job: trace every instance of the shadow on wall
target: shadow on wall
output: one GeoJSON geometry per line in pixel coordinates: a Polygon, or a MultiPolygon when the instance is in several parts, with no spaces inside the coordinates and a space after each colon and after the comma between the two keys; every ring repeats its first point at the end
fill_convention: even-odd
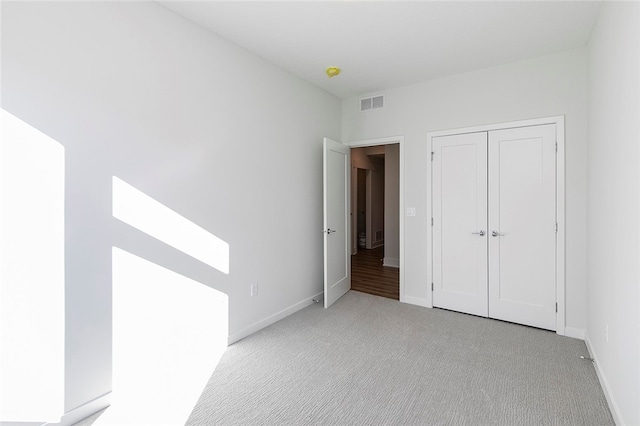
{"type": "MultiPolygon", "coordinates": [[[[227,346],[228,332],[228,295],[114,246],[112,250],[113,304],[113,382],[112,405],[94,424],[101,424],[184,424],[227,346]]],[[[229,244],[118,178],[113,176],[113,216],[147,234],[201,261],[225,274],[229,274],[229,244]]]]}
{"type": "Polygon", "coordinates": [[[113,188],[113,217],[161,241],[186,254],[195,258],[225,274],[229,274],[229,244],[125,182],[114,176],[112,180],[113,188]]]}
{"type": "MultiPolygon", "coordinates": [[[[58,423],[64,414],[65,386],[65,167],[63,146],[2,109],[1,113],[0,166],[0,316],[0,422],[19,422],[58,423]]],[[[228,332],[228,295],[121,249],[112,247],[113,325],[113,382],[112,403],[95,424],[184,424],[227,346],[228,332]]],[[[119,179],[113,176],[113,217],[224,273],[229,275],[229,244],[119,179]]]]}

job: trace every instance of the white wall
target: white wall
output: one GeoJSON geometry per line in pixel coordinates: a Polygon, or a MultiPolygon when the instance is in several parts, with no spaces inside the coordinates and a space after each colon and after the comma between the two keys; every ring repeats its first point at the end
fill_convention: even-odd
{"type": "MultiPolygon", "coordinates": [[[[361,169],[368,170],[367,185],[369,194],[366,223],[367,221],[367,249],[374,248],[384,243],[384,241],[376,241],[375,234],[378,229],[385,232],[384,227],[385,224],[384,219],[385,212],[384,199],[384,179],[385,167],[382,159],[374,156],[384,155],[385,151],[384,146],[370,146],[372,147],[351,148],[351,154],[352,182],[351,180],[353,211],[357,212],[357,199],[355,198],[357,193],[357,169],[361,169]]],[[[355,251],[358,237],[357,232],[357,217],[355,214],[352,218],[352,250],[355,251]]]]}
{"type": "Polygon", "coordinates": [[[2,3],[2,107],[59,141],[66,150],[66,407],[68,411],[111,390],[111,252],[114,245],[229,295],[229,334],[237,338],[271,321],[280,311],[301,306],[322,291],[322,179],[322,136],[340,139],[340,100],[150,2],[78,2],[2,3]],[[114,174],[230,244],[230,272],[228,276],[111,218],[111,184],[114,174]],[[250,297],[250,284],[259,283],[259,296],[250,297]]]}
{"type": "Polygon", "coordinates": [[[384,163],[379,159],[373,162],[377,165],[375,167],[371,172],[371,192],[371,233],[367,236],[370,237],[371,247],[367,248],[375,248],[384,244],[384,215],[385,211],[384,204],[384,194],[385,170],[384,163]]]}
{"type": "Polygon", "coordinates": [[[65,335],[64,214],[64,147],[4,110],[0,110],[0,420],[41,421],[58,422],[64,412],[64,339],[65,335]]]}
{"type": "Polygon", "coordinates": [[[640,5],[636,2],[603,2],[599,16],[589,42],[588,185],[588,305],[587,338],[612,409],[619,424],[640,425],[640,203],[640,83],[640,5]],[[605,326],[608,326],[608,342],[605,337],[605,326]]]}
{"type": "Polygon", "coordinates": [[[429,287],[427,280],[427,261],[431,256],[426,237],[429,218],[427,194],[430,172],[429,152],[426,140],[427,131],[431,131],[559,115],[566,115],[566,324],[572,334],[581,336],[586,326],[586,176],[587,52],[585,48],[448,77],[402,88],[387,90],[383,109],[360,113],[358,109],[359,97],[343,100],[342,140],[356,140],[398,135],[405,135],[405,207],[416,207],[416,215],[405,220],[405,295],[415,302],[426,301],[429,287]]]}
{"type": "Polygon", "coordinates": [[[384,224],[385,234],[384,265],[399,267],[399,193],[400,177],[399,173],[400,159],[399,155],[400,151],[400,144],[390,144],[384,146],[385,150],[385,201],[384,224]]]}

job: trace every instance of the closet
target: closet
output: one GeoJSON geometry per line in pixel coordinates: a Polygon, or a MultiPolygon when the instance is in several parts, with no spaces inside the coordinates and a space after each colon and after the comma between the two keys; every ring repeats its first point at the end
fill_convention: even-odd
{"type": "Polygon", "coordinates": [[[552,330],[556,330],[557,297],[556,292],[556,240],[557,236],[556,199],[556,123],[441,136],[432,138],[432,276],[433,306],[552,330]]]}

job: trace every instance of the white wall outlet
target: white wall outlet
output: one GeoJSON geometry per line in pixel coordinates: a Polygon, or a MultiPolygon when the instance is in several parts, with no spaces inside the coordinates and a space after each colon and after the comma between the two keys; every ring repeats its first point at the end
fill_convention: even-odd
{"type": "Polygon", "coordinates": [[[256,296],[258,293],[258,283],[252,283],[250,286],[250,290],[251,296],[256,296]]]}
{"type": "Polygon", "coordinates": [[[605,341],[608,342],[609,340],[609,333],[608,324],[605,323],[604,329],[604,333],[605,341]]]}
{"type": "Polygon", "coordinates": [[[407,209],[407,213],[406,213],[408,217],[415,217],[416,215],[416,208],[414,207],[408,207],[407,209]]]}

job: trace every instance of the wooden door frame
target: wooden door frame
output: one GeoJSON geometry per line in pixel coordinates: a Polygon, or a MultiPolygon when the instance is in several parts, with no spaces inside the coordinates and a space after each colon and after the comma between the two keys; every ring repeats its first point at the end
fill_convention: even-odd
{"type": "MultiPolygon", "coordinates": [[[[565,268],[565,145],[565,116],[553,116],[542,118],[500,123],[478,126],[427,132],[427,142],[430,156],[433,149],[433,138],[437,137],[468,133],[487,132],[506,129],[552,124],[556,125],[557,154],[556,159],[556,219],[558,226],[556,241],[556,300],[557,304],[556,331],[558,335],[566,335],[565,268]]],[[[433,308],[433,292],[429,291],[433,281],[433,227],[428,225],[427,230],[428,251],[427,266],[428,282],[424,284],[428,287],[426,308],[433,308]]],[[[427,187],[427,210],[432,214],[428,217],[429,222],[433,216],[432,204],[432,161],[428,161],[427,172],[429,179],[427,187]]]]}
{"type": "MultiPolygon", "coordinates": [[[[387,137],[359,140],[347,142],[342,142],[350,148],[356,148],[383,145],[399,144],[399,234],[399,294],[400,302],[407,303],[405,292],[404,275],[405,277],[404,268],[405,257],[404,244],[404,234],[405,224],[404,205],[405,189],[404,176],[405,166],[404,153],[405,145],[404,136],[393,136],[387,137]]],[[[350,203],[350,210],[352,203],[350,203]]]]}

